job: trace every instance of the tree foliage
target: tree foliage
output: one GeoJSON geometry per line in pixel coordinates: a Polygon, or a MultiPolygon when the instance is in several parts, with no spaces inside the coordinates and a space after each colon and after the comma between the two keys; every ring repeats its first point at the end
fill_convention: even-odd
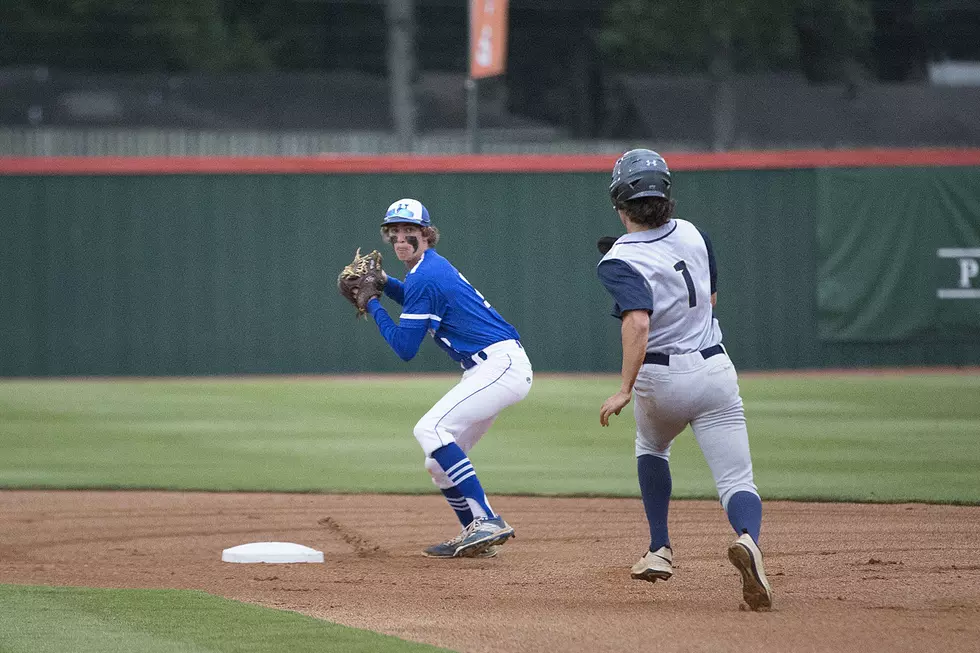
{"type": "Polygon", "coordinates": [[[725,58],[728,69],[740,72],[783,70],[802,71],[812,78],[827,79],[844,76],[867,57],[871,25],[870,0],[745,0],[735,3],[718,0],[612,0],[605,14],[600,40],[607,61],[614,67],[636,71],[683,73],[708,73],[718,66],[720,56],[725,58]]]}
{"type": "Polygon", "coordinates": [[[46,0],[4,0],[0,9],[0,36],[6,35],[6,46],[0,49],[0,63],[18,63],[50,64],[79,68],[152,71],[191,70],[223,71],[260,69],[268,66],[270,61],[267,49],[256,37],[250,24],[244,21],[227,21],[221,11],[221,0],[46,0]]]}
{"type": "Polygon", "coordinates": [[[955,60],[980,60],[980,0],[877,0],[874,4],[877,29],[874,38],[874,64],[878,78],[897,81],[924,78],[927,73],[926,68],[928,61],[955,60]]]}
{"type": "MultiPolygon", "coordinates": [[[[567,49],[542,47],[541,43],[573,42],[589,29],[568,18],[588,12],[589,26],[600,10],[603,18],[599,36],[605,67],[616,70],[670,73],[781,71],[801,72],[814,81],[852,79],[863,74],[893,80],[922,78],[931,59],[980,59],[980,0],[613,0],[569,3],[513,1],[511,61],[531,61],[540,69],[565,69],[567,49]]],[[[385,69],[385,6],[383,0],[0,0],[0,66],[36,64],[80,70],[161,71],[233,71],[319,69],[342,67],[378,71],[385,69]]],[[[466,3],[461,0],[414,0],[419,27],[418,56],[429,69],[458,70],[464,69],[466,3]]]]}

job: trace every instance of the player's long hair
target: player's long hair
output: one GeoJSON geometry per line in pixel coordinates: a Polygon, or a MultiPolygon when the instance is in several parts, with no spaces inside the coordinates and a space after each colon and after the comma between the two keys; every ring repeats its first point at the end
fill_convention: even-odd
{"type": "MultiPolygon", "coordinates": [[[[428,244],[429,247],[434,247],[438,242],[440,238],[440,234],[437,228],[432,226],[430,226],[421,228],[421,234],[428,244]]],[[[381,236],[385,243],[390,243],[390,237],[388,233],[388,225],[381,227],[381,236]]]]}
{"type": "Polygon", "coordinates": [[[656,197],[644,197],[617,203],[614,208],[624,211],[632,222],[651,228],[657,227],[667,223],[673,215],[676,204],[675,200],[656,197]]]}

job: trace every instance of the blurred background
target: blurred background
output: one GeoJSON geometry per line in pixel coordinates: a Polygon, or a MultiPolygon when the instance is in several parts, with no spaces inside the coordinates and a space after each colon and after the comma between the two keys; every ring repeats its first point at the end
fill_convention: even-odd
{"type": "Polygon", "coordinates": [[[625,144],[653,139],[662,150],[710,151],[781,148],[980,146],[980,0],[618,0],[510,0],[504,74],[484,78],[477,89],[476,117],[468,115],[468,3],[461,0],[6,0],[0,6],[0,154],[30,155],[85,154],[235,154],[537,152],[621,153],[625,144]],[[478,139],[466,129],[478,123],[478,139]]]}
{"type": "Polygon", "coordinates": [[[638,145],[668,154],[679,214],[711,234],[720,270],[718,317],[739,369],[980,364],[980,0],[469,0],[2,0],[0,12],[0,376],[383,372],[447,371],[446,357],[428,346],[408,367],[391,354],[368,321],[357,322],[335,289],[336,274],[359,247],[390,252],[377,233],[383,210],[399,197],[421,198],[444,235],[439,247],[519,330],[539,371],[616,372],[620,361],[619,323],[609,317],[610,299],[595,278],[596,238],[622,232],[606,193],[615,156],[638,145]]]}

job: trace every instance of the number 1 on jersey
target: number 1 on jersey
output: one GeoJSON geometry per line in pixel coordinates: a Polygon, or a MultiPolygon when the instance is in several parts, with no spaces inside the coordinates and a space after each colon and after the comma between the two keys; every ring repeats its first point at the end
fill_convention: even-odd
{"type": "Polygon", "coordinates": [[[697,304],[697,300],[694,283],[685,261],[681,260],[674,265],[674,269],[682,273],[689,295],[689,307],[694,308],[697,304]]]}

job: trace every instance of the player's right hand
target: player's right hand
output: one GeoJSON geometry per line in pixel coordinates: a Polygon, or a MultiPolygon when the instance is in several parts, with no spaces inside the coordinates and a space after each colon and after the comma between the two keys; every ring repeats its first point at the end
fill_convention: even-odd
{"type": "Polygon", "coordinates": [[[609,417],[614,414],[619,415],[621,411],[631,400],[632,393],[625,393],[620,391],[607,399],[603,404],[600,410],[600,424],[605,427],[609,425],[609,417]]]}

